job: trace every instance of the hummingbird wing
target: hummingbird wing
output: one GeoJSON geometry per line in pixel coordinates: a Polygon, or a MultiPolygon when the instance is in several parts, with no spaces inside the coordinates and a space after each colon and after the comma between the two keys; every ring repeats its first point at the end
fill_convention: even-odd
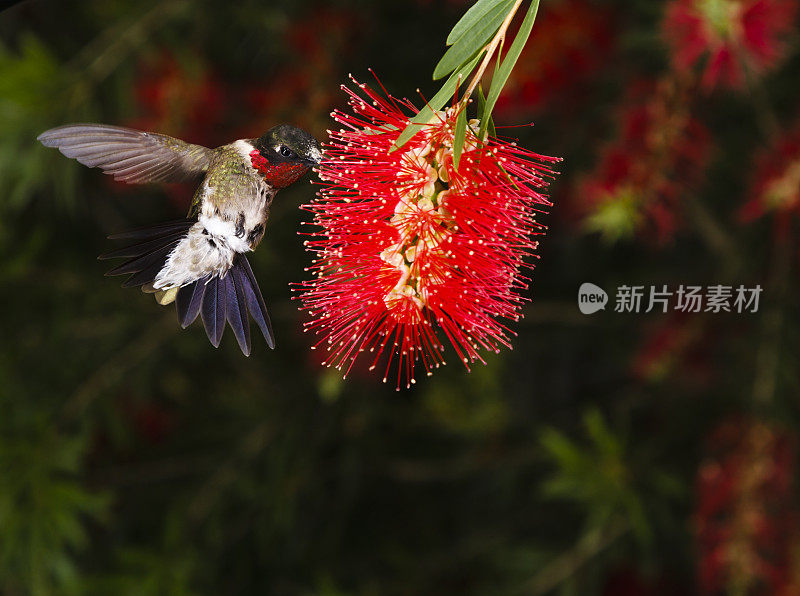
{"type": "Polygon", "coordinates": [[[129,183],[160,182],[175,182],[194,177],[208,170],[214,151],[199,145],[190,144],[166,135],[101,124],[70,124],[51,129],[36,137],[44,146],[57,148],[66,156],[72,158],[89,167],[100,167],[105,173],[113,175],[115,179],[129,183]]]}

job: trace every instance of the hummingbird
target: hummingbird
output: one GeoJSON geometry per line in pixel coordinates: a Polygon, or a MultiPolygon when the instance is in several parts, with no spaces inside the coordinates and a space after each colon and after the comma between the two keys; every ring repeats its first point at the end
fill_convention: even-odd
{"type": "Polygon", "coordinates": [[[139,287],[145,292],[154,294],[158,303],[164,305],[175,302],[180,325],[185,329],[200,315],[209,339],[215,347],[219,347],[227,320],[243,353],[249,357],[251,349],[249,313],[260,329],[269,347],[274,348],[275,342],[268,311],[246,255],[255,249],[263,238],[271,204],[277,192],[297,181],[323,159],[320,144],[310,133],[291,125],[281,123],[255,139],[241,139],[213,149],[183,141],[166,135],[101,124],[70,124],[50,129],[37,137],[40,142],[89,167],[98,167],[117,180],[129,183],[172,182],[203,178],[195,192],[186,218],[114,235],[108,238],[132,241],[131,245],[101,255],[99,259],[126,258],[125,262],[109,271],[105,275],[129,275],[122,287],[139,287]]]}

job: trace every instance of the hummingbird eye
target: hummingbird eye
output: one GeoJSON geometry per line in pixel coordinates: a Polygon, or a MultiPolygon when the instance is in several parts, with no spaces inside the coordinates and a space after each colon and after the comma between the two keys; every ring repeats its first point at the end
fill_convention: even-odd
{"type": "Polygon", "coordinates": [[[296,154],[288,147],[284,145],[280,145],[278,148],[278,152],[283,156],[287,158],[297,157],[296,156],[296,154]]]}

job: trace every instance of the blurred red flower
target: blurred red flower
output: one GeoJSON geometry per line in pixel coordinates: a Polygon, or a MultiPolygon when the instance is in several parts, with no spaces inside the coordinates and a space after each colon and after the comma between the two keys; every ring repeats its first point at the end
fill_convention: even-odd
{"type": "MultiPolygon", "coordinates": [[[[410,103],[381,96],[365,85],[359,85],[367,100],[348,88],[352,113],[334,112],[334,118],[346,128],[333,133],[320,172],[323,187],[314,203],[305,207],[315,214],[314,223],[322,228],[305,244],[319,256],[314,263],[315,278],[301,285],[303,306],[313,317],[307,328],[315,330],[330,353],[324,364],[348,371],[361,351],[375,352],[372,369],[386,349],[398,359],[398,389],[403,375],[408,386],[414,382],[414,364],[420,360],[428,375],[444,361],[441,333],[448,339],[464,364],[482,359],[478,350],[499,351],[499,346],[509,346],[511,332],[499,319],[517,320],[528,280],[521,273],[538,246],[530,237],[543,230],[535,216],[551,205],[542,192],[553,172],[546,164],[557,161],[494,138],[480,144],[475,119],[468,125],[465,146],[457,170],[453,162],[454,127],[457,114],[453,108],[437,113],[403,149],[389,152],[409,120],[410,103]]],[[[393,360],[387,359],[384,381],[393,360]]]]}
{"type": "Polygon", "coordinates": [[[672,238],[680,218],[680,200],[690,188],[702,180],[710,151],[709,136],[704,126],[692,116],[689,99],[689,89],[679,80],[665,79],[655,83],[635,83],[628,94],[629,99],[622,113],[619,137],[603,149],[599,163],[582,185],[581,202],[589,212],[587,223],[589,228],[613,239],[639,232],[660,244],[672,238]]]}
{"type": "Polygon", "coordinates": [[[215,146],[227,140],[218,137],[219,125],[224,115],[227,91],[223,85],[206,65],[201,60],[193,59],[191,69],[185,67],[174,54],[164,50],[155,61],[146,61],[141,65],[134,88],[141,115],[130,124],[139,129],[156,131],[191,140],[197,143],[215,146]]]}
{"type": "Polygon", "coordinates": [[[739,217],[744,222],[749,222],[768,213],[775,213],[778,225],[783,229],[790,213],[800,213],[800,123],[792,129],[785,133],[768,149],[762,152],[756,161],[755,172],[751,186],[748,201],[740,208],[739,217]]]}
{"type": "Polygon", "coordinates": [[[775,67],[786,54],[786,36],[794,31],[797,8],[797,0],[673,0],[667,8],[663,24],[664,34],[672,50],[672,60],[675,68],[680,71],[690,68],[705,58],[702,86],[707,90],[717,87],[741,87],[749,74],[755,75],[775,67]]]}
{"type": "Polygon", "coordinates": [[[281,121],[289,121],[312,132],[323,131],[329,124],[328,115],[337,98],[336,91],[343,72],[343,59],[354,52],[365,28],[360,15],[340,8],[316,7],[312,12],[291,23],[285,33],[285,46],[291,50],[287,65],[263,81],[249,85],[245,90],[245,99],[251,111],[248,127],[260,122],[264,130],[281,121]]]}
{"type": "Polygon", "coordinates": [[[644,574],[630,566],[622,565],[613,569],[606,579],[600,596],[674,596],[678,594],[690,594],[688,587],[680,583],[679,579],[672,576],[665,571],[657,574],[650,573],[644,574]]]}
{"type": "Polygon", "coordinates": [[[527,116],[544,104],[558,98],[558,104],[552,107],[559,107],[572,115],[575,102],[587,97],[587,93],[581,93],[581,87],[604,66],[613,47],[614,37],[613,25],[615,21],[607,8],[590,4],[584,0],[568,0],[561,3],[542,5],[542,18],[548,25],[537,30],[536,35],[529,41],[514,68],[493,113],[498,120],[516,121],[527,116]]]}
{"type": "Polygon", "coordinates": [[[711,375],[712,367],[707,354],[708,340],[707,321],[690,313],[676,311],[663,316],[647,330],[645,338],[636,354],[632,364],[632,373],[639,381],[660,382],[668,378],[674,379],[683,385],[706,385],[711,375]]]}
{"type": "Polygon", "coordinates": [[[796,442],[793,436],[771,424],[754,420],[739,419],[723,423],[710,437],[709,453],[698,469],[694,521],[697,541],[699,582],[702,593],[711,594],[727,593],[789,595],[792,578],[792,550],[799,545],[798,507],[794,492],[796,457],[796,442]]]}
{"type": "MultiPolygon", "coordinates": [[[[164,49],[154,58],[146,59],[139,65],[137,77],[134,82],[134,91],[139,115],[126,124],[132,128],[166,134],[195,143],[213,147],[228,141],[223,123],[229,91],[218,79],[201,59],[192,60],[190,69],[170,51],[164,49]]],[[[181,210],[186,210],[194,189],[192,183],[173,183],[165,185],[169,199],[181,210]]],[[[136,188],[108,177],[108,183],[120,187],[121,191],[136,192],[136,188]]]]}

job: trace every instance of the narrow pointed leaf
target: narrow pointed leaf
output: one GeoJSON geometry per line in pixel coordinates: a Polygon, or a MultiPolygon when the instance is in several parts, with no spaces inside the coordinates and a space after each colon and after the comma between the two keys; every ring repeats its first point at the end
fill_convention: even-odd
{"type": "MultiPolygon", "coordinates": [[[[482,124],[486,116],[486,99],[483,92],[482,86],[479,83],[478,88],[478,118],[482,124]]],[[[488,125],[487,129],[490,137],[496,137],[496,129],[491,114],[488,117],[488,125]]]]}
{"type": "Polygon", "coordinates": [[[487,15],[491,11],[499,5],[508,4],[512,4],[514,0],[478,0],[462,17],[453,28],[449,34],[446,43],[449,47],[454,44],[472,27],[477,23],[481,22],[487,15]]]}
{"type": "Polygon", "coordinates": [[[440,79],[468,61],[471,56],[489,43],[506,17],[515,0],[503,0],[492,7],[483,17],[472,24],[445,53],[435,68],[433,75],[434,80],[440,79]]]}
{"type": "Polygon", "coordinates": [[[472,60],[450,76],[442,87],[426,105],[411,120],[404,130],[402,131],[391,150],[391,152],[401,147],[413,137],[433,116],[434,112],[442,108],[448,100],[452,98],[458,86],[475,67],[483,55],[482,51],[472,59],[472,60]]]}
{"type": "Polygon", "coordinates": [[[478,97],[478,104],[477,115],[478,119],[482,121],[484,117],[485,113],[486,99],[482,88],[482,84],[479,83],[477,87],[478,97]]]}
{"type": "Polygon", "coordinates": [[[486,116],[490,116],[494,106],[500,94],[530,35],[539,8],[539,0],[532,0],[531,4],[512,43],[506,56],[496,71],[492,79],[491,86],[486,99],[486,105],[479,135],[482,139],[490,121],[486,116]]]}
{"type": "Polygon", "coordinates": [[[466,115],[466,105],[458,113],[455,125],[453,145],[453,162],[454,168],[457,172],[464,144],[466,133],[467,124],[466,115]]]}

